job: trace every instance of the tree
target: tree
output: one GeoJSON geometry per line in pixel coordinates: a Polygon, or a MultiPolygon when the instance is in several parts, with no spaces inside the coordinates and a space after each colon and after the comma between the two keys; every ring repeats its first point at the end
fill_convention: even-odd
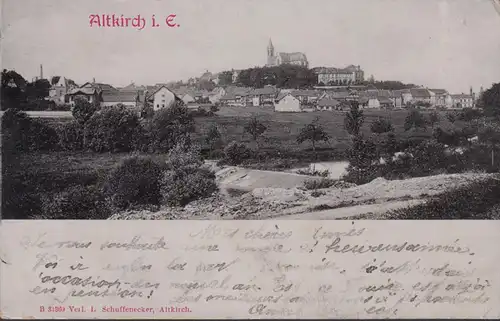
{"type": "Polygon", "coordinates": [[[379,119],[372,123],[370,128],[373,133],[380,134],[391,132],[395,129],[394,128],[390,120],[382,118],[379,118],[379,119]]]}
{"type": "Polygon", "coordinates": [[[183,141],[189,145],[190,143],[190,134],[195,130],[193,117],[185,105],[180,102],[177,102],[169,108],[166,108],[156,111],[153,117],[151,127],[153,151],[167,152],[181,141],[183,141]]]}
{"type": "Polygon", "coordinates": [[[346,115],[344,121],[344,126],[348,133],[353,136],[359,136],[360,132],[360,130],[364,122],[364,118],[363,111],[359,109],[359,104],[354,101],[350,103],[350,110],[346,115]]]}
{"type": "Polygon", "coordinates": [[[435,128],[433,127],[441,121],[440,116],[438,112],[434,111],[435,112],[430,113],[428,118],[428,122],[431,126],[433,128],[435,128]]]}
{"type": "Polygon", "coordinates": [[[28,83],[27,86],[26,90],[27,98],[29,101],[34,101],[43,100],[44,98],[49,96],[49,91],[51,86],[49,81],[46,79],[39,79],[31,83],[28,83]]]}
{"type": "Polygon", "coordinates": [[[413,109],[414,110],[411,110],[409,114],[406,116],[404,126],[405,131],[409,131],[413,128],[417,129],[424,129],[427,127],[427,123],[425,118],[423,114],[417,110],[413,109]]]}
{"type": "Polygon", "coordinates": [[[448,120],[450,123],[454,123],[456,120],[456,115],[454,113],[450,112],[446,114],[447,121],[448,120]]]}
{"type": "Polygon", "coordinates": [[[329,140],[329,136],[324,129],[319,123],[319,118],[317,118],[312,122],[304,126],[301,130],[297,138],[297,143],[301,144],[306,141],[311,141],[312,146],[315,157],[316,157],[316,143],[322,141],[326,142],[329,140]]]}
{"type": "Polygon", "coordinates": [[[248,124],[246,125],[244,130],[251,135],[253,140],[257,145],[258,147],[258,139],[267,129],[267,127],[258,120],[257,117],[252,117],[252,118],[248,124]]]}
{"type": "Polygon", "coordinates": [[[479,105],[486,111],[490,114],[495,116],[499,116],[500,114],[500,83],[496,83],[482,94],[479,105]]]}
{"type": "Polygon", "coordinates": [[[75,105],[72,110],[73,117],[82,125],[83,125],[91,118],[94,113],[98,111],[99,108],[97,104],[88,102],[86,99],[79,97],[78,96],[75,100],[75,105]]]}
{"type": "Polygon", "coordinates": [[[496,148],[500,145],[500,126],[495,123],[485,123],[480,129],[478,135],[479,140],[486,142],[490,146],[491,150],[491,165],[494,166],[495,162],[495,152],[496,148]]]}
{"type": "Polygon", "coordinates": [[[224,86],[231,85],[233,81],[233,77],[232,79],[233,73],[230,71],[224,71],[219,74],[219,84],[220,86],[224,86]]]}
{"type": "Polygon", "coordinates": [[[221,145],[222,141],[221,134],[216,124],[213,124],[209,129],[206,135],[205,142],[209,145],[210,151],[211,152],[219,145],[221,145]]]}
{"type": "Polygon", "coordinates": [[[0,94],[1,104],[1,109],[6,110],[10,108],[21,109],[26,100],[26,91],[27,83],[25,79],[19,74],[13,70],[9,71],[4,69],[1,74],[1,90],[0,94]]]}

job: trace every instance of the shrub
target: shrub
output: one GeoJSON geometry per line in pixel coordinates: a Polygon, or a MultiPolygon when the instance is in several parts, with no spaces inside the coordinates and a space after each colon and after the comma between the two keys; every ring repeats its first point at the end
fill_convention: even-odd
{"type": "Polygon", "coordinates": [[[250,159],[252,155],[252,151],[244,144],[233,141],[224,148],[224,158],[225,162],[231,165],[237,165],[241,164],[245,160],[250,159]]]}
{"type": "Polygon", "coordinates": [[[427,126],[427,121],[422,113],[415,109],[412,109],[405,119],[404,126],[404,131],[408,131],[413,128],[417,129],[425,129],[427,126]]]}
{"type": "Polygon", "coordinates": [[[56,130],[42,120],[35,119],[31,119],[25,112],[12,109],[8,109],[2,117],[2,151],[8,153],[14,154],[23,151],[50,150],[57,149],[58,143],[58,136],[56,130]]]}
{"type": "Polygon", "coordinates": [[[113,206],[120,209],[123,209],[138,205],[159,205],[161,201],[160,186],[160,182],[162,178],[164,167],[157,163],[150,157],[141,157],[135,156],[124,160],[114,169],[110,173],[105,186],[105,193],[109,198],[113,206]]]}
{"type": "Polygon", "coordinates": [[[343,178],[345,181],[357,184],[364,184],[369,182],[379,176],[377,162],[379,158],[376,145],[372,141],[364,139],[358,136],[354,138],[352,147],[347,152],[347,157],[349,161],[349,164],[347,168],[347,173],[343,178]]]}
{"type": "Polygon", "coordinates": [[[389,120],[382,118],[380,118],[372,123],[370,128],[373,133],[380,134],[390,132],[394,130],[394,128],[392,124],[389,120]]]}
{"type": "Polygon", "coordinates": [[[317,170],[309,168],[308,168],[304,170],[297,170],[296,173],[302,175],[314,176],[327,177],[330,175],[330,171],[329,170],[325,170],[321,171],[322,170],[317,170]]]}
{"type": "Polygon", "coordinates": [[[7,177],[6,173],[7,171],[3,163],[2,170],[3,174],[1,193],[2,200],[1,205],[1,219],[28,219],[38,215],[42,211],[40,198],[31,184],[27,183],[23,177],[15,177],[11,172],[7,177]]]}
{"type": "Polygon", "coordinates": [[[185,146],[177,145],[169,154],[167,165],[167,169],[162,179],[161,190],[164,202],[169,205],[174,206],[184,206],[192,201],[208,197],[218,190],[215,180],[215,174],[207,168],[202,167],[203,164],[200,157],[199,151],[192,148],[187,149],[185,146]]]}
{"type": "Polygon", "coordinates": [[[192,116],[184,105],[177,103],[172,106],[172,107],[159,110],[155,112],[151,125],[152,135],[152,146],[155,151],[163,152],[167,152],[177,144],[181,140],[188,144],[190,143],[190,133],[194,132],[194,121],[192,116]]]}
{"type": "Polygon", "coordinates": [[[43,203],[43,218],[50,219],[106,219],[111,216],[111,212],[107,204],[104,196],[96,186],[77,186],[67,188],[66,190],[57,194],[53,197],[46,199],[43,203]]]}
{"type": "Polygon", "coordinates": [[[459,120],[469,122],[482,117],[483,116],[483,112],[481,110],[469,108],[464,108],[460,113],[459,111],[458,118],[459,120]]]}
{"type": "Polygon", "coordinates": [[[327,188],[334,186],[336,182],[337,181],[333,179],[324,178],[320,179],[316,179],[308,180],[304,182],[304,188],[308,190],[324,189],[327,188]]]}
{"type": "Polygon", "coordinates": [[[99,110],[99,106],[97,104],[88,102],[88,101],[82,98],[76,98],[75,100],[75,104],[73,107],[72,112],[73,116],[76,120],[78,122],[83,125],[99,110]]]}
{"type": "Polygon", "coordinates": [[[437,196],[425,203],[412,207],[392,211],[388,213],[388,219],[415,219],[419,220],[440,219],[490,219],[489,214],[491,209],[500,204],[500,182],[498,178],[490,178],[489,180],[480,182],[474,182],[462,187],[449,191],[437,196]]]}
{"type": "Polygon", "coordinates": [[[71,151],[78,151],[83,149],[83,132],[84,134],[83,127],[76,121],[73,121],[60,124],[58,128],[59,144],[62,150],[71,151]]]}
{"type": "Polygon", "coordinates": [[[85,125],[84,134],[84,147],[96,152],[124,152],[131,151],[135,145],[135,141],[139,132],[139,120],[137,114],[120,106],[105,108],[96,113],[89,119],[85,125]]]}

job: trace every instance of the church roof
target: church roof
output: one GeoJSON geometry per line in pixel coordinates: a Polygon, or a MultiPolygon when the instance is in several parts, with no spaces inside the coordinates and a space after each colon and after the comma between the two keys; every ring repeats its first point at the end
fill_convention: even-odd
{"type": "Polygon", "coordinates": [[[307,58],[305,54],[300,52],[286,53],[282,52],[278,53],[283,63],[285,63],[295,61],[307,61],[307,58]]]}

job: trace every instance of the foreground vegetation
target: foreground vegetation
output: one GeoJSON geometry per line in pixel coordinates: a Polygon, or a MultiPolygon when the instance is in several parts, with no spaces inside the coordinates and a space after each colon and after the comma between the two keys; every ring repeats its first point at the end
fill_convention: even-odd
{"type": "MultiPolygon", "coordinates": [[[[73,111],[74,120],[61,122],[32,119],[15,109],[7,110],[2,119],[2,216],[6,218],[103,219],[118,211],[139,208],[157,208],[161,206],[182,206],[194,200],[207,197],[217,191],[214,174],[201,166],[204,158],[218,159],[221,164],[237,165],[261,169],[281,170],[305,165],[317,161],[348,160],[350,164],[345,180],[357,184],[364,184],[378,177],[393,179],[470,171],[498,172],[500,168],[500,131],[496,119],[471,109],[460,113],[409,111],[362,111],[353,106],[350,112],[325,112],[290,114],[277,113],[259,108],[223,108],[214,115],[205,113],[191,114],[183,105],[160,111],[143,118],[122,106],[100,108],[80,101],[73,111]]],[[[466,218],[460,206],[453,211],[454,194],[446,194],[424,207],[409,209],[391,214],[391,218],[418,218],[421,211],[425,212],[422,217],[444,217],[442,211],[447,210],[451,218],[466,218]]],[[[475,215],[482,218],[489,217],[486,213],[500,203],[497,180],[483,186],[475,185],[457,193],[463,197],[473,197],[484,204],[475,215]]],[[[310,190],[334,185],[333,180],[310,181],[310,190]]]]}

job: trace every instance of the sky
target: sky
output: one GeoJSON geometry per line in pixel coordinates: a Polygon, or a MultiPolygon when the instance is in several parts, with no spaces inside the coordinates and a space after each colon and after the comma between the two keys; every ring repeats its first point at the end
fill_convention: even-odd
{"type": "Polygon", "coordinates": [[[443,88],[453,93],[468,92],[471,85],[476,92],[483,85],[485,89],[500,81],[500,15],[489,0],[201,0],[3,0],[2,19],[1,68],[16,70],[29,80],[38,75],[42,63],[45,78],[56,75],[62,75],[82,84],[95,78],[97,82],[109,83],[118,86],[125,86],[132,82],[145,85],[198,77],[207,70],[213,72],[259,66],[266,64],[266,48],[270,37],[277,52],[305,52],[311,67],[321,66],[342,67],[352,64],[361,66],[367,79],[372,73],[377,80],[397,80],[434,88],[443,88]],[[142,31],[135,28],[90,28],[89,19],[90,14],[113,14],[134,17],[139,14],[146,19],[147,25],[142,31]],[[178,27],[169,28],[164,21],[169,14],[175,14],[178,27]],[[153,13],[161,27],[150,27],[153,13]]]}

